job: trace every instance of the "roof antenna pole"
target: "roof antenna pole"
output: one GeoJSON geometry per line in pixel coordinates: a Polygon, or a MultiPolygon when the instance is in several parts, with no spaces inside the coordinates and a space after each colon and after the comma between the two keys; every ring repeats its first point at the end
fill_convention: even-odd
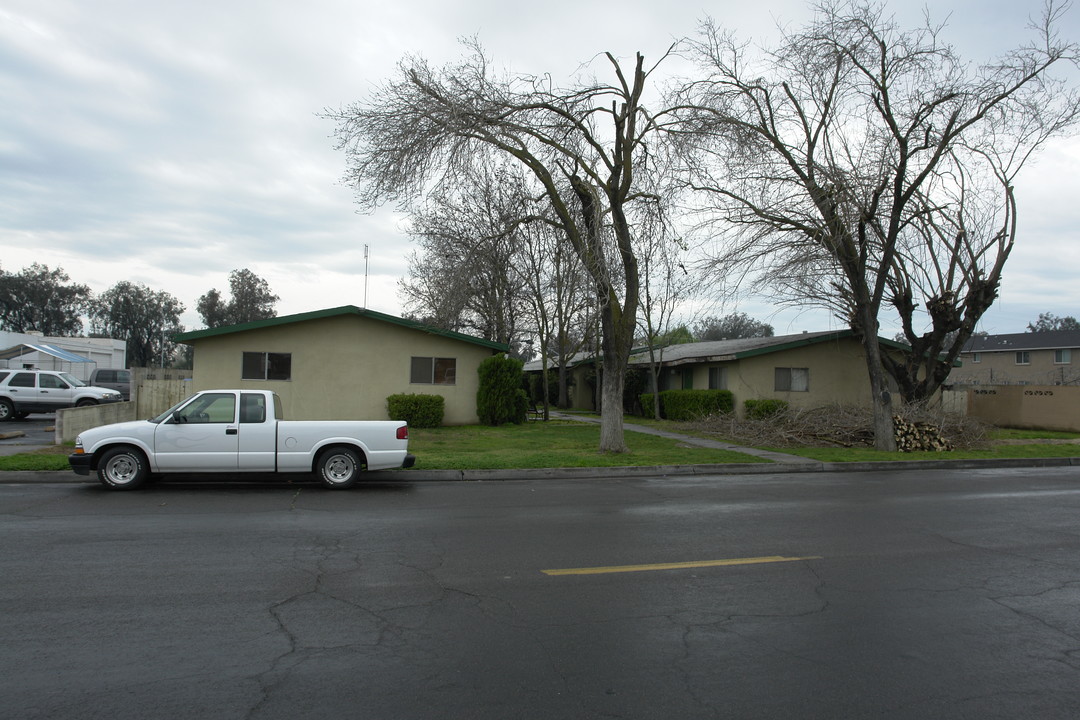
{"type": "Polygon", "coordinates": [[[369,245],[365,243],[364,248],[365,269],[364,286],[364,299],[363,308],[366,309],[368,302],[368,273],[369,251],[369,245]]]}

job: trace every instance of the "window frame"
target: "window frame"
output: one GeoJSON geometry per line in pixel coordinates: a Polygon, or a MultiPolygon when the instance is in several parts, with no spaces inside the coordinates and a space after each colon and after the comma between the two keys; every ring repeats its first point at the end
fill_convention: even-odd
{"type": "Polygon", "coordinates": [[[1054,365],[1071,365],[1071,349],[1054,349],[1054,365]]]}
{"type": "Polygon", "coordinates": [[[774,367],[774,392],[810,392],[810,372],[808,367],[774,367]],[[798,371],[801,371],[802,383],[797,383],[796,379],[798,371]],[[797,384],[804,384],[804,387],[796,387],[797,384]]]}
{"type": "Polygon", "coordinates": [[[414,356],[410,357],[410,371],[409,384],[422,385],[447,385],[452,386],[456,385],[456,357],[414,356]]]}
{"type": "Polygon", "coordinates": [[[243,351],[241,361],[241,379],[252,381],[270,381],[287,382],[291,381],[291,365],[292,353],[288,353],[265,351],[243,351]],[[259,365],[261,372],[261,376],[249,375],[249,370],[254,369],[254,365],[249,365],[249,357],[254,361],[257,355],[262,357],[259,365]],[[280,372],[284,366],[284,376],[271,376],[271,370],[276,369],[280,372]],[[277,358],[277,364],[271,363],[271,358],[277,358]],[[283,357],[286,362],[281,366],[283,357]]]}
{"type": "Polygon", "coordinates": [[[1020,366],[1027,365],[1031,365],[1030,351],[1015,351],[1015,364],[1020,366]]]}

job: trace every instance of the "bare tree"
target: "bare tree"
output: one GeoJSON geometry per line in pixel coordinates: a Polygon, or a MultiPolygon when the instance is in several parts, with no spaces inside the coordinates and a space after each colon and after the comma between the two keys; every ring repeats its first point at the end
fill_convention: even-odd
{"type": "Polygon", "coordinates": [[[656,116],[648,112],[643,100],[649,75],[639,54],[629,75],[611,54],[606,56],[615,74],[615,83],[586,82],[567,89],[556,87],[548,77],[497,76],[476,42],[471,42],[471,54],[458,64],[435,70],[419,57],[407,57],[400,63],[400,77],[381,86],[368,100],[324,115],[337,122],[337,146],[348,154],[346,181],[356,187],[359,204],[371,208],[388,201],[407,203],[435,185],[453,184],[480,153],[495,150],[515,159],[532,174],[544,193],[554,219],[577,254],[595,289],[601,318],[603,362],[600,451],[625,452],[622,416],[623,379],[634,336],[639,298],[639,275],[632,220],[635,202],[642,196],[636,171],[647,161],[646,140],[660,131],[656,116]]]}
{"type": "Polygon", "coordinates": [[[735,228],[732,245],[717,250],[715,268],[754,266],[780,299],[831,307],[861,337],[870,381],[876,448],[895,450],[885,359],[877,338],[882,304],[892,304],[905,319],[905,334],[934,358],[949,330],[958,330],[959,348],[996,295],[1001,267],[1013,241],[1015,212],[1011,183],[1021,165],[1046,139],[1072,125],[1077,117],[1077,96],[1051,77],[1051,70],[1074,62],[1077,47],[1059,40],[1054,29],[1063,8],[1049,4],[1037,29],[1037,40],[977,69],[967,65],[939,38],[940,26],[902,32],[877,4],[826,1],[816,7],[816,19],[800,31],[785,33],[779,46],[759,60],[710,23],[692,49],[706,75],[685,87],[683,141],[696,151],[708,150],[708,163],[688,162],[687,180],[707,200],[705,208],[735,228]],[[999,181],[995,230],[985,216],[976,224],[972,212],[989,198],[956,193],[970,178],[990,176],[999,181]],[[927,307],[931,331],[920,335],[911,318],[916,309],[916,292],[927,307]],[[969,234],[977,224],[984,226],[980,237],[969,234]]]}
{"type": "MultiPolygon", "coordinates": [[[[685,255],[688,249],[682,239],[671,237],[671,228],[658,207],[657,214],[649,218],[640,232],[645,240],[641,254],[643,295],[641,318],[639,322],[649,357],[649,370],[652,381],[653,417],[660,418],[660,374],[665,347],[671,343],[676,330],[671,327],[682,305],[695,291],[695,281],[687,269],[685,255]]],[[[689,341],[689,331],[681,327],[689,341]]]]}
{"type": "Polygon", "coordinates": [[[408,311],[439,327],[479,335],[489,340],[509,344],[519,340],[519,319],[526,304],[521,292],[522,284],[517,271],[519,248],[515,233],[523,212],[524,190],[516,179],[509,177],[512,170],[495,162],[483,162],[478,159],[476,164],[463,170],[467,177],[451,186],[441,186],[410,213],[410,233],[421,248],[410,257],[409,278],[399,282],[399,291],[408,311]]]}

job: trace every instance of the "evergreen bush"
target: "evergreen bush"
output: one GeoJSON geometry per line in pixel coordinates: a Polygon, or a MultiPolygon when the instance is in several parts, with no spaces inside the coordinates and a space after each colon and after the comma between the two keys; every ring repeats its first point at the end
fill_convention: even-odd
{"type": "Polygon", "coordinates": [[[530,403],[528,395],[523,388],[523,362],[503,355],[495,355],[484,360],[479,367],[479,388],[477,394],[477,413],[482,424],[496,426],[510,422],[516,424],[524,424],[530,403]]]}
{"type": "MultiPolygon", "coordinates": [[[[663,418],[676,421],[691,421],[712,415],[730,413],[734,407],[734,395],[728,390],[669,390],[660,392],[660,411],[663,418]]],[[[647,393],[640,396],[640,400],[643,417],[653,417],[653,394],[647,393]]]]}

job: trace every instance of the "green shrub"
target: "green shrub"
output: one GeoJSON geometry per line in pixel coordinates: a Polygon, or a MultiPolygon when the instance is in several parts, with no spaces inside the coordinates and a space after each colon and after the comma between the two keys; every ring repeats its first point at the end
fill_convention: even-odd
{"type": "MultiPolygon", "coordinates": [[[[717,414],[730,413],[734,407],[734,395],[728,390],[669,390],[660,392],[660,408],[661,416],[667,419],[677,421],[689,421],[717,414]]],[[[640,396],[640,400],[643,417],[653,417],[653,394],[647,393],[640,396]]]]}
{"type": "Polygon", "coordinates": [[[770,418],[786,411],[789,406],[788,402],[783,400],[762,398],[763,399],[749,399],[744,401],[745,414],[748,419],[753,419],[762,420],[770,418]]]}
{"type": "Polygon", "coordinates": [[[411,427],[420,428],[435,428],[441,426],[444,418],[445,400],[441,395],[421,394],[396,394],[388,397],[387,402],[388,415],[393,420],[405,420],[411,427]]]}
{"type": "Polygon", "coordinates": [[[528,395],[523,388],[523,362],[503,355],[495,355],[484,360],[479,367],[479,388],[477,394],[477,413],[482,424],[493,426],[497,426],[510,422],[517,424],[524,423],[530,403],[528,395]]]}

